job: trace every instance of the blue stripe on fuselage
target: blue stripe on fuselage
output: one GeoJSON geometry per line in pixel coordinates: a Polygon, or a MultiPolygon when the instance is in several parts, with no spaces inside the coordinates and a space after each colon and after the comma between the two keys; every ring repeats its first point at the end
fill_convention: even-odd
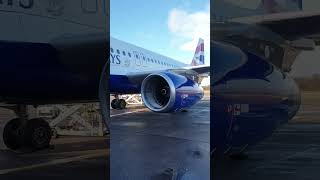
{"type": "Polygon", "coordinates": [[[136,85],[131,83],[128,78],[127,76],[123,75],[110,75],[109,84],[110,89],[110,93],[128,94],[135,94],[140,93],[140,85],[136,85]]]}

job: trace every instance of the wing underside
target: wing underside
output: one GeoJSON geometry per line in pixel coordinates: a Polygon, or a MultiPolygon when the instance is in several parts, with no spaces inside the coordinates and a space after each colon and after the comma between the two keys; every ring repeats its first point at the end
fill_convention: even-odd
{"type": "Polygon", "coordinates": [[[303,38],[311,38],[320,33],[320,12],[307,12],[300,11],[296,12],[282,13],[263,15],[259,16],[255,16],[236,18],[232,19],[233,22],[237,22],[242,23],[259,25],[267,28],[280,35],[287,40],[295,40],[303,38]]]}

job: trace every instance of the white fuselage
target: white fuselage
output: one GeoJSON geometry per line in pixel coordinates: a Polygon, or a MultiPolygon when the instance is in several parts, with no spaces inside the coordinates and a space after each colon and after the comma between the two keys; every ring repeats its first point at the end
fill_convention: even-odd
{"type": "Polygon", "coordinates": [[[110,75],[124,75],[132,73],[146,72],[164,70],[169,69],[173,69],[180,68],[188,66],[181,62],[177,61],[173,59],[153,52],[136,46],[116,39],[111,37],[110,38],[110,75]]]}

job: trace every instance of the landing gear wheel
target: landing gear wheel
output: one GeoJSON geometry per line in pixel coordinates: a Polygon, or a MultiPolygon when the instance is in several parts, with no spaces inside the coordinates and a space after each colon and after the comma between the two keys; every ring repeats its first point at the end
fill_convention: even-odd
{"type": "Polygon", "coordinates": [[[18,118],[10,120],[6,125],[5,124],[3,135],[3,139],[4,143],[9,149],[16,150],[20,148],[21,146],[21,142],[20,140],[21,134],[20,132],[21,120],[18,118]]]}
{"type": "Polygon", "coordinates": [[[117,109],[118,108],[119,100],[117,99],[113,99],[111,102],[111,106],[113,109],[117,109]]]}
{"type": "Polygon", "coordinates": [[[118,108],[121,109],[125,109],[127,104],[125,100],[124,99],[120,99],[118,104],[118,108]]]}
{"type": "Polygon", "coordinates": [[[52,136],[51,129],[48,123],[44,120],[40,118],[36,118],[38,119],[34,119],[28,120],[24,128],[22,139],[22,140],[24,147],[28,148],[32,150],[37,150],[44,149],[49,147],[51,138],[52,136]]]}
{"type": "Polygon", "coordinates": [[[122,110],[120,109],[125,109],[127,104],[125,100],[123,99],[113,99],[111,102],[111,106],[113,109],[117,109],[122,110]]]}

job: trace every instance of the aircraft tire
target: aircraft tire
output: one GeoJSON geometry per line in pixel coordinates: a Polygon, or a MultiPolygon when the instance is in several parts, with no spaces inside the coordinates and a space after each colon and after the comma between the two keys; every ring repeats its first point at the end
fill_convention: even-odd
{"type": "Polygon", "coordinates": [[[114,99],[111,101],[111,105],[112,109],[118,109],[119,100],[118,99],[114,99]]]}
{"type": "Polygon", "coordinates": [[[21,125],[22,124],[20,119],[18,118],[10,120],[6,125],[5,125],[3,133],[3,139],[5,146],[12,150],[16,150],[20,148],[21,148],[21,134],[19,130],[21,125]]]}
{"type": "Polygon", "coordinates": [[[121,109],[125,109],[127,104],[125,100],[124,99],[120,99],[118,104],[118,108],[121,109]]]}
{"type": "Polygon", "coordinates": [[[51,129],[48,122],[40,118],[38,118],[34,119],[28,120],[24,128],[22,138],[23,147],[26,148],[33,150],[39,150],[44,149],[49,147],[52,135],[51,129]]]}

